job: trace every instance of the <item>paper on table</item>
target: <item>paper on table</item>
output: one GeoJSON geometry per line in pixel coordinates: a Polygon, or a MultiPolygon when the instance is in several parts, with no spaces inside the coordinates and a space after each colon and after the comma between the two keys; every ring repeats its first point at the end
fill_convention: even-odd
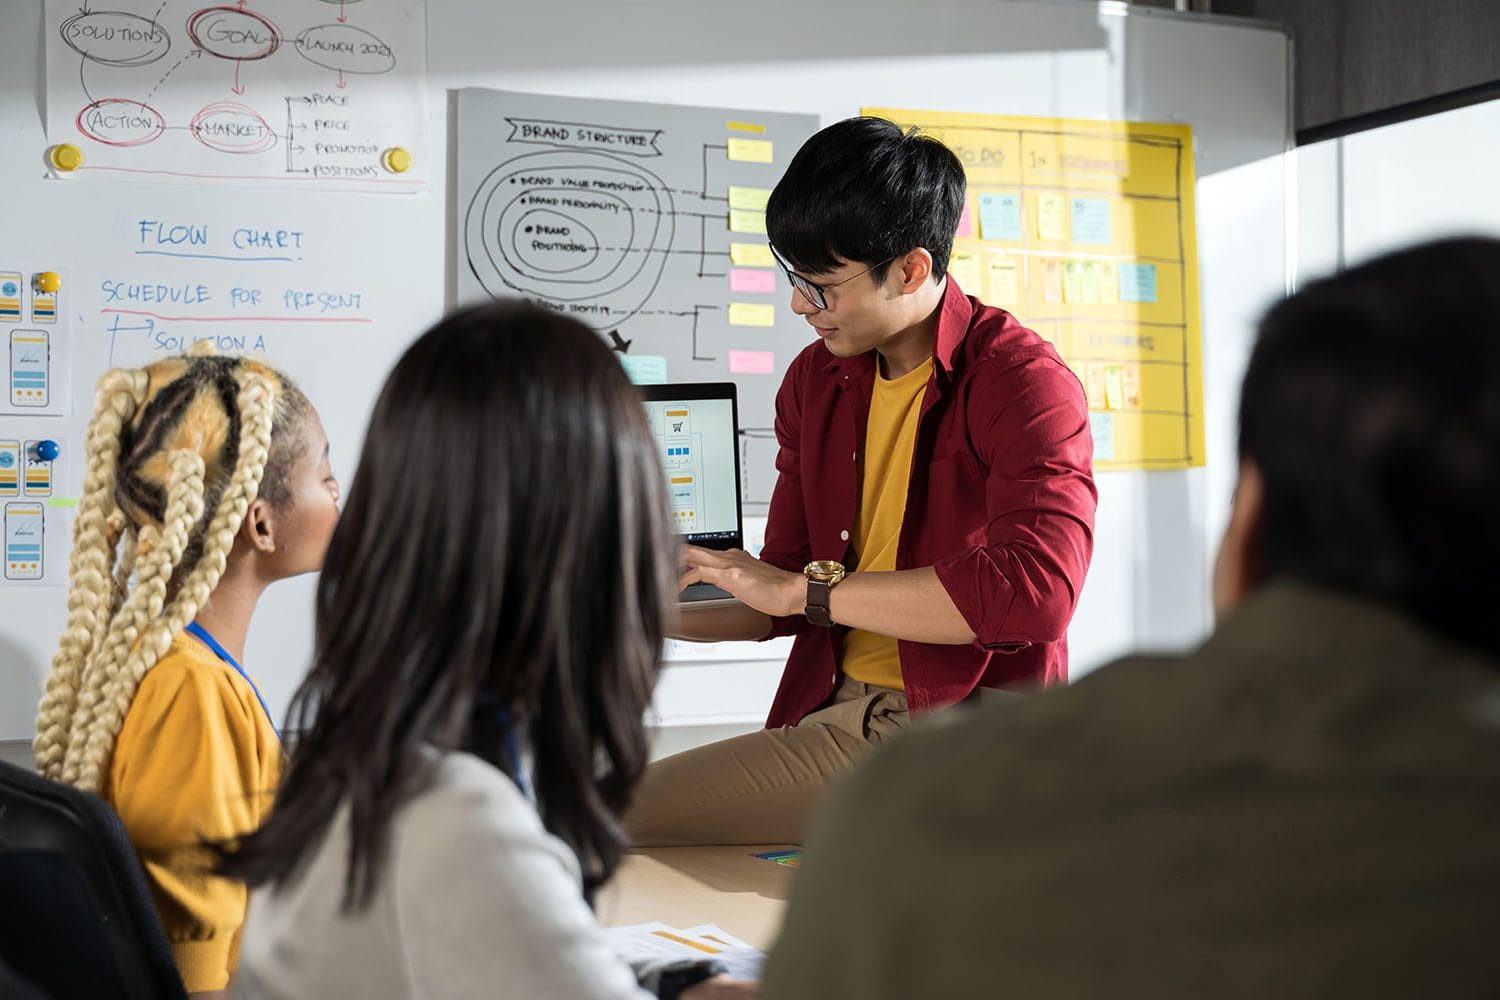
{"type": "Polygon", "coordinates": [[[725,964],[731,976],[742,979],[758,979],[765,955],[712,923],[688,929],[678,929],[659,921],[621,927],[605,928],[605,934],[616,954],[631,964],[666,958],[715,959],[725,964]]]}

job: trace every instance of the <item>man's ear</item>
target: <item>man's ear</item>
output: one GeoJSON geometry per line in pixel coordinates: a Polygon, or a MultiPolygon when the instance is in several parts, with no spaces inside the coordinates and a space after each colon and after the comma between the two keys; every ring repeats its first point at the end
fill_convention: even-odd
{"type": "Polygon", "coordinates": [[[270,554],[276,551],[274,508],[265,498],[258,498],[250,504],[239,533],[244,542],[255,551],[270,554]]]}
{"type": "Polygon", "coordinates": [[[895,262],[900,268],[901,283],[900,294],[907,295],[917,292],[931,279],[933,262],[930,252],[925,248],[917,247],[895,262]]]}
{"type": "Polygon", "coordinates": [[[1244,459],[1241,464],[1228,524],[1215,563],[1213,584],[1215,609],[1220,618],[1240,603],[1259,584],[1262,574],[1260,547],[1265,509],[1265,488],[1263,475],[1253,462],[1244,459]]]}

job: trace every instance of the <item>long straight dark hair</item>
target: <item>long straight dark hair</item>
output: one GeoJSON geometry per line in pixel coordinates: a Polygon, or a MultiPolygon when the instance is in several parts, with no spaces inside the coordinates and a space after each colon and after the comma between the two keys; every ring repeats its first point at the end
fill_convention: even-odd
{"type": "Polygon", "coordinates": [[[575,850],[583,869],[586,898],[614,872],[625,846],[619,819],[648,758],[643,716],[654,684],[667,618],[674,611],[673,552],[663,477],[639,396],[598,336],[578,322],[517,302],[459,311],[422,336],[396,364],[375,406],[360,462],[317,589],[315,663],[293,700],[290,730],[297,735],[287,774],[268,822],[229,854],[220,871],[254,885],[281,882],[319,842],[345,800],[350,806],[350,848],[343,906],[362,909],[377,886],[393,814],[431,778],[431,748],[472,752],[521,782],[507,739],[522,726],[532,753],[535,797],[545,827],[575,850]]]}

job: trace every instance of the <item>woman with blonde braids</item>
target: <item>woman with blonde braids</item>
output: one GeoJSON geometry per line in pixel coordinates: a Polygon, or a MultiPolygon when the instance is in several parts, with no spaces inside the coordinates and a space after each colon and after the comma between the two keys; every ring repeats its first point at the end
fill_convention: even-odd
{"type": "Polygon", "coordinates": [[[207,996],[227,989],[237,961],[248,892],[242,884],[209,874],[215,857],[207,846],[258,828],[273,797],[282,760],[278,734],[253,682],[240,665],[249,625],[261,592],[272,582],[319,568],[337,517],[338,486],[329,467],[327,438],[310,402],[286,377],[253,360],[190,354],[136,370],[113,370],[101,379],[87,441],[88,464],[70,561],[69,617],[49,674],[38,723],[37,767],[46,776],[101,794],[116,808],[137,849],[188,993],[207,996]]]}

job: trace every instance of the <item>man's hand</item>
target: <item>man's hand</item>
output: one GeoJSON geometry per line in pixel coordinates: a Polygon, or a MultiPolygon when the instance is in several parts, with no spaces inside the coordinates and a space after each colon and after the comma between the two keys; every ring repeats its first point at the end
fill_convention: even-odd
{"type": "Polygon", "coordinates": [[[806,580],[803,574],[785,571],[768,564],[739,549],[716,551],[693,546],[682,546],[683,567],[679,577],[679,591],[694,583],[703,582],[720,587],[751,608],[774,617],[801,615],[805,610],[806,580]]]}

